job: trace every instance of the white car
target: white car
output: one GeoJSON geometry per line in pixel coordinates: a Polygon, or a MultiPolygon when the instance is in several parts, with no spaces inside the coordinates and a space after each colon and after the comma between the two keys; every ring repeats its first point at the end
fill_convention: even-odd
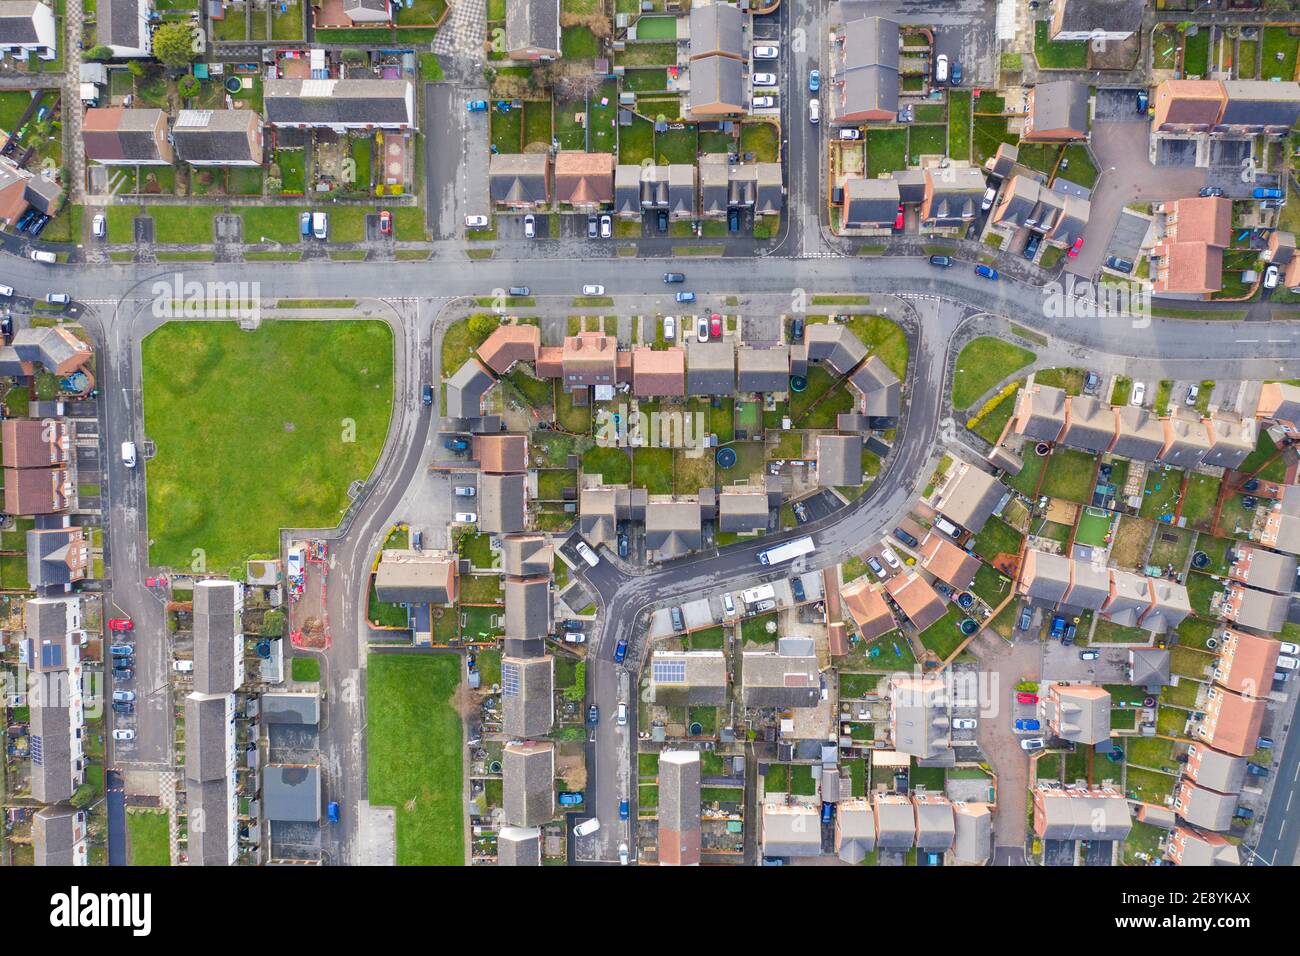
{"type": "Polygon", "coordinates": [[[752,85],[756,87],[773,87],[777,85],[777,78],[775,74],[769,73],[755,73],[751,75],[752,85]]]}
{"type": "Polygon", "coordinates": [[[952,722],[953,729],[964,730],[975,730],[977,727],[977,719],[973,718],[955,718],[952,722]]]}
{"type": "Polygon", "coordinates": [[[608,215],[601,215],[599,225],[600,237],[607,239],[612,237],[612,218],[608,215]]]}
{"type": "Polygon", "coordinates": [[[454,514],[454,521],[462,523],[475,523],[477,520],[477,514],[472,512],[459,512],[454,514]]]}
{"type": "Polygon", "coordinates": [[[779,47],[771,45],[760,45],[753,48],[753,58],[759,60],[779,59],[779,47]]]}
{"type": "Polygon", "coordinates": [[[1188,406],[1193,406],[1195,405],[1199,395],[1199,385],[1193,384],[1188,388],[1185,400],[1185,404],[1188,406]]]}
{"type": "Polygon", "coordinates": [[[194,664],[193,660],[184,659],[186,660],[178,660],[174,661],[173,666],[174,671],[178,673],[192,673],[194,669],[194,664]]]}
{"type": "Polygon", "coordinates": [[[947,83],[949,76],[949,61],[946,54],[940,54],[936,59],[934,73],[934,81],[940,84],[947,83]]]}
{"type": "Polygon", "coordinates": [[[676,327],[675,318],[672,316],[665,316],[663,320],[663,336],[666,341],[671,342],[675,339],[676,327]]]}
{"type": "Polygon", "coordinates": [[[854,141],[862,139],[862,133],[860,129],[852,127],[844,127],[839,130],[838,135],[838,139],[846,141],[854,141]]]}
{"type": "Polygon", "coordinates": [[[475,487],[469,486],[454,486],[454,494],[459,497],[475,497],[477,492],[475,487]]]}
{"type": "Polygon", "coordinates": [[[92,224],[92,233],[94,237],[102,239],[106,236],[106,220],[104,214],[97,214],[93,217],[92,224]]]}
{"type": "Polygon", "coordinates": [[[776,97],[768,95],[757,95],[752,97],[752,109],[771,108],[776,106],[776,97]]]}
{"type": "Polygon", "coordinates": [[[1266,270],[1263,281],[1263,287],[1266,289],[1273,289],[1278,286],[1280,274],[1277,265],[1269,265],[1266,270]]]}
{"type": "Polygon", "coordinates": [[[697,323],[697,337],[699,342],[704,343],[709,341],[709,323],[708,318],[704,316],[699,316],[697,323]]]}
{"type": "Polygon", "coordinates": [[[620,725],[626,725],[628,721],[628,708],[626,702],[619,702],[617,708],[617,723],[620,725]]]}
{"type": "Polygon", "coordinates": [[[13,287],[6,285],[0,285],[0,296],[7,297],[14,297],[15,291],[13,287]]]}
{"type": "Polygon", "coordinates": [[[985,190],[981,205],[981,209],[985,211],[989,210],[992,206],[996,198],[997,192],[996,187],[990,186],[985,190]]]}
{"type": "Polygon", "coordinates": [[[467,215],[464,221],[467,228],[484,228],[488,226],[489,222],[488,217],[484,215],[467,215]]]}
{"type": "Polygon", "coordinates": [[[1145,383],[1139,381],[1133,384],[1131,395],[1130,404],[1134,406],[1141,406],[1145,398],[1145,383]]]}
{"type": "Polygon", "coordinates": [[[573,833],[577,836],[584,836],[592,834],[598,831],[600,827],[599,818],[593,817],[583,821],[574,827],[573,833]]]}
{"type": "Polygon", "coordinates": [[[536,233],[535,224],[535,216],[532,214],[527,214],[524,218],[524,227],[525,237],[530,239],[535,238],[536,233]]]}
{"type": "Polygon", "coordinates": [[[621,842],[618,847],[618,854],[620,865],[624,866],[629,865],[629,850],[628,846],[625,842],[621,842]]]}
{"type": "Polygon", "coordinates": [[[1020,748],[1026,751],[1031,751],[1043,749],[1045,745],[1043,738],[1027,738],[1020,741],[1020,748]]]}
{"type": "Polygon", "coordinates": [[[1300,645],[1289,642],[1280,642],[1279,648],[1281,654],[1292,656],[1296,656],[1300,655],[1300,645]]]}
{"type": "Polygon", "coordinates": [[[816,124],[820,122],[820,103],[818,98],[811,98],[809,102],[809,119],[811,123],[816,124]]]}
{"type": "Polygon", "coordinates": [[[1280,655],[1277,660],[1276,665],[1279,669],[1287,671],[1293,671],[1300,668],[1300,659],[1285,655],[1280,655]]]}
{"type": "Polygon", "coordinates": [[[130,741],[135,739],[136,733],[134,729],[117,729],[113,731],[112,736],[115,741],[130,741]]]}
{"type": "Polygon", "coordinates": [[[586,641],[586,635],[582,633],[565,633],[562,640],[566,643],[575,644],[584,644],[586,641]]]}
{"type": "Polygon", "coordinates": [[[604,286],[597,284],[587,284],[582,287],[582,294],[585,296],[603,296],[605,291],[604,286]]]}
{"type": "Polygon", "coordinates": [[[580,541],[575,545],[575,549],[589,566],[594,567],[599,564],[599,558],[596,554],[585,542],[580,541]]]}
{"type": "Polygon", "coordinates": [[[732,596],[728,591],[723,593],[722,600],[724,615],[724,619],[729,619],[735,616],[736,610],[732,596]]]}
{"type": "Polygon", "coordinates": [[[889,547],[883,547],[881,554],[887,564],[893,569],[898,570],[901,566],[900,560],[894,551],[889,547]]]}

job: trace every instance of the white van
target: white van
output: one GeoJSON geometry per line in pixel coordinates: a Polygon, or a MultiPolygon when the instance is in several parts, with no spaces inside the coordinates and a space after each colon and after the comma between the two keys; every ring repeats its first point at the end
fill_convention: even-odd
{"type": "Polygon", "coordinates": [[[934,79],[935,83],[940,84],[947,83],[949,78],[949,61],[946,54],[939,54],[935,62],[934,79]]]}
{"type": "Polygon", "coordinates": [[[574,835],[580,837],[589,835],[598,831],[600,827],[600,823],[598,818],[592,817],[580,823],[574,827],[574,835]]]}
{"type": "Polygon", "coordinates": [[[935,522],[934,527],[951,537],[956,538],[960,536],[960,530],[953,524],[943,517],[938,517],[935,522]]]}
{"type": "Polygon", "coordinates": [[[592,549],[584,542],[579,541],[574,548],[589,566],[594,567],[598,565],[599,559],[592,549]]]}
{"type": "Polygon", "coordinates": [[[194,669],[194,662],[191,660],[175,660],[173,666],[174,671],[178,673],[192,673],[194,669]]]}
{"type": "Polygon", "coordinates": [[[1278,668],[1287,671],[1294,671],[1300,668],[1300,659],[1288,656],[1279,656],[1276,663],[1278,668]]]}
{"type": "Polygon", "coordinates": [[[312,224],[313,234],[317,239],[324,240],[328,239],[328,218],[326,213],[322,212],[314,212],[312,215],[312,224]]]}
{"type": "Polygon", "coordinates": [[[43,250],[35,250],[30,253],[30,258],[35,261],[47,264],[57,264],[57,256],[51,252],[43,250]]]}
{"type": "Polygon", "coordinates": [[[126,441],[121,444],[121,454],[124,465],[129,468],[135,467],[137,462],[135,442],[126,441]]]}

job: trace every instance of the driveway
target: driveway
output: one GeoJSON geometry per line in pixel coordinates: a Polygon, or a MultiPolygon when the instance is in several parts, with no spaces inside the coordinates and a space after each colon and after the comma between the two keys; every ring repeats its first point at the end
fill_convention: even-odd
{"type": "Polygon", "coordinates": [[[484,87],[425,84],[425,129],[440,129],[440,135],[429,138],[425,153],[425,168],[428,225],[434,239],[454,239],[460,237],[464,216],[489,213],[487,171],[489,117],[487,113],[469,113],[466,107],[469,101],[487,98],[488,90],[484,87]]]}
{"type": "Polygon", "coordinates": [[[1091,146],[1100,175],[1091,195],[1091,207],[1086,242],[1078,257],[1065,260],[1067,271],[1078,276],[1091,277],[1099,271],[1125,206],[1131,203],[1168,200],[1193,195],[1206,183],[1207,171],[1191,167],[1156,167],[1149,162],[1149,124],[1142,122],[1100,122],[1093,125],[1091,146]]]}
{"type": "Polygon", "coordinates": [[[1101,655],[1096,661],[1081,660],[1081,648],[1076,645],[1062,646],[1058,641],[1047,641],[1044,646],[1042,665],[1043,680],[1052,681],[1087,681],[1099,683],[1123,682],[1128,656],[1128,647],[1103,644],[1092,645],[1089,649],[1098,651],[1101,655]]]}

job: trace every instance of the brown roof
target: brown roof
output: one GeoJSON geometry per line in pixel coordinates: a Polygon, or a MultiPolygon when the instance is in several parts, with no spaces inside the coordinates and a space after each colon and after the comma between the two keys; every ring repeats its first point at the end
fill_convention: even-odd
{"type": "Polygon", "coordinates": [[[858,628],[863,640],[870,641],[894,629],[895,625],[891,611],[883,596],[873,583],[864,578],[845,586],[841,592],[843,601],[858,628]]]}
{"type": "Polygon", "coordinates": [[[1212,744],[1216,749],[1239,756],[1248,756],[1254,754],[1267,703],[1260,699],[1247,698],[1218,687],[1210,689],[1210,697],[1205,706],[1205,718],[1196,730],[1197,735],[1212,744]]]}
{"type": "Polygon", "coordinates": [[[15,515],[31,515],[46,514],[63,510],[68,506],[64,491],[69,481],[68,471],[63,468],[6,468],[4,472],[4,491],[5,511],[15,515]]]}
{"type": "Polygon", "coordinates": [[[540,329],[537,325],[504,325],[497,328],[478,349],[479,357],[497,374],[503,374],[516,362],[537,362],[540,345],[540,329]]]}
{"type": "Polygon", "coordinates": [[[1219,656],[1214,672],[1216,682],[1229,689],[1250,697],[1266,697],[1270,691],[1280,649],[1279,641],[1231,629],[1225,629],[1220,639],[1219,656]]]}
{"type": "Polygon", "coordinates": [[[946,604],[933,587],[915,572],[897,575],[887,582],[886,588],[890,595],[918,631],[925,629],[942,618],[946,611],[946,604]]]}
{"type": "Polygon", "coordinates": [[[6,419],[0,427],[0,448],[3,454],[3,466],[14,468],[47,467],[66,463],[68,459],[68,427],[65,421],[45,421],[34,419],[6,419]]]}
{"type": "Polygon", "coordinates": [[[639,347],[632,352],[633,393],[640,397],[667,396],[681,396],[685,394],[685,350],[677,347],[657,351],[649,347],[639,347]]]}
{"type": "Polygon", "coordinates": [[[560,378],[563,372],[563,348],[556,346],[539,348],[535,371],[538,378],[560,378]]]}
{"type": "Polygon", "coordinates": [[[1172,214],[1177,220],[1168,227],[1175,232],[1179,242],[1200,242],[1227,247],[1231,237],[1231,201],[1222,197],[1190,197],[1174,201],[1172,205],[1172,214]]]}
{"type": "Polygon", "coordinates": [[[930,532],[920,544],[920,551],[922,555],[922,566],[937,578],[957,589],[964,589],[970,586],[980,566],[980,559],[958,547],[942,535],[930,532]]]}
{"type": "Polygon", "coordinates": [[[527,436],[522,434],[504,434],[500,435],[482,435],[474,437],[474,457],[479,461],[481,471],[488,473],[511,473],[524,471],[527,466],[527,436]]]}
{"type": "Polygon", "coordinates": [[[562,355],[562,378],[565,386],[580,385],[615,384],[617,343],[615,338],[602,332],[589,331],[565,338],[562,355]]]}
{"type": "Polygon", "coordinates": [[[612,153],[591,153],[571,151],[562,151],[557,154],[555,164],[555,190],[557,202],[575,204],[609,203],[613,201],[613,183],[615,159],[612,153]]]}
{"type": "Polygon", "coordinates": [[[1164,126],[1208,126],[1216,124],[1225,107],[1227,98],[1223,85],[1219,81],[1205,80],[1168,80],[1157,86],[1155,98],[1154,128],[1159,129],[1164,126]]]}

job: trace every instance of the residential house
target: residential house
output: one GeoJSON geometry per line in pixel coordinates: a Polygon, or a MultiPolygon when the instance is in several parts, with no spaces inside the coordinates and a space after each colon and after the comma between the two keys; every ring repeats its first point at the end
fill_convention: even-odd
{"type": "Polygon", "coordinates": [[[1027,115],[1021,134],[1022,141],[1059,143],[1086,141],[1089,135],[1090,120],[1089,111],[1089,88],[1086,83],[1070,80],[1038,82],[1027,94],[1027,115]]]}
{"type": "Polygon", "coordinates": [[[650,697],[658,706],[724,706],[727,698],[727,661],[722,651],[672,651],[656,649],[652,652],[650,664],[650,697]]]}
{"type": "Polygon", "coordinates": [[[659,800],[658,809],[658,863],[662,866],[686,866],[699,865],[701,846],[701,816],[700,803],[701,765],[699,752],[694,750],[665,750],[660,753],[658,767],[659,800]]]}
{"type": "Polygon", "coordinates": [[[888,594],[917,631],[923,631],[943,617],[947,609],[946,603],[926,580],[914,571],[894,575],[885,585],[888,594]]]}
{"type": "Polygon", "coordinates": [[[919,213],[922,227],[930,231],[964,231],[978,216],[986,184],[983,172],[980,168],[955,162],[943,168],[929,167],[924,170],[925,190],[919,213]]]}
{"type": "Polygon", "coordinates": [[[686,351],[679,347],[656,350],[647,346],[634,348],[632,355],[632,392],[637,398],[680,397],[686,395],[686,351]]]}
{"type": "Polygon", "coordinates": [[[748,54],[744,47],[742,10],[736,4],[719,0],[701,0],[691,5],[689,17],[689,54],[692,61],[709,56],[722,56],[743,61],[748,54]]]}
{"type": "Polygon", "coordinates": [[[4,468],[4,510],[11,515],[43,515],[52,514],[66,510],[73,493],[70,474],[66,467],[4,468]]]}
{"type": "Polygon", "coordinates": [[[894,630],[896,626],[891,609],[877,586],[865,576],[845,586],[841,592],[843,602],[854,622],[863,641],[869,642],[894,630]]]}
{"type": "Polygon", "coordinates": [[[219,110],[180,110],[173,125],[172,140],[181,160],[195,167],[222,166],[261,167],[263,160],[263,139],[261,118],[252,110],[223,109],[219,110]]]}
{"type": "Polygon", "coordinates": [[[34,857],[33,862],[35,866],[88,866],[88,834],[86,812],[66,805],[40,808],[32,817],[31,842],[34,857]]]}
{"type": "Polygon", "coordinates": [[[910,799],[904,794],[890,793],[878,793],[873,800],[873,807],[875,818],[875,841],[878,850],[904,851],[911,848],[914,844],[916,834],[915,809],[910,799]]]}
{"type": "Polygon", "coordinates": [[[734,486],[721,489],[717,497],[718,507],[718,518],[717,527],[719,531],[740,533],[763,532],[769,528],[770,504],[766,490],[760,486],[734,486]]]}
{"type": "Polygon", "coordinates": [[[92,353],[90,346],[75,336],[67,329],[61,326],[21,329],[16,332],[10,347],[0,349],[0,374],[31,377],[39,367],[62,378],[82,368],[90,361],[92,353]]]}
{"type": "Polygon", "coordinates": [[[734,341],[725,340],[702,343],[690,341],[686,345],[687,355],[686,388],[687,395],[730,396],[736,389],[736,351],[734,341]]]}
{"type": "Polygon", "coordinates": [[[1236,794],[1224,794],[1199,786],[1191,780],[1184,780],[1175,793],[1174,806],[1176,813],[1187,823],[1207,831],[1224,832],[1229,831],[1239,798],[1236,794]]]}
{"type": "Polygon", "coordinates": [[[505,43],[507,56],[513,60],[548,60],[559,59],[562,54],[562,32],[560,22],[560,0],[506,0],[506,16],[505,43]]]}
{"type": "Polygon", "coordinates": [[[821,835],[820,816],[816,807],[806,803],[789,803],[766,800],[762,806],[761,823],[762,851],[764,857],[815,857],[821,855],[821,835]]]}
{"type": "Polygon", "coordinates": [[[1220,197],[1191,197],[1157,205],[1156,211],[1163,216],[1157,218],[1157,226],[1163,221],[1163,233],[1152,251],[1156,259],[1153,292],[1171,297],[1190,298],[1204,298],[1222,287],[1223,253],[1231,238],[1231,200],[1220,197]]]}
{"type": "Polygon", "coordinates": [[[1122,792],[1108,786],[1085,787],[1077,786],[1060,786],[1041,783],[1033,789],[1033,826],[1035,834],[1042,839],[1079,841],[1122,841],[1128,836],[1132,823],[1127,800],[1122,792]]]}
{"type": "Polygon", "coordinates": [[[621,166],[616,169],[615,202],[617,211],[625,214],[625,207],[637,215],[645,211],[667,211],[672,222],[696,218],[698,214],[697,184],[697,170],[694,164],[673,163],[668,165],[621,166]],[[623,195],[631,199],[626,205],[619,192],[619,172],[625,169],[623,195]]]}
{"type": "Polygon", "coordinates": [[[1173,864],[1188,866],[1241,866],[1241,856],[1238,846],[1221,835],[1203,832],[1188,826],[1176,826],[1173,831],[1166,847],[1166,856],[1173,864]]]}
{"type": "Polygon", "coordinates": [[[1219,610],[1224,620],[1234,623],[1237,627],[1277,634],[1287,621],[1290,596],[1271,593],[1231,583],[1226,589],[1226,595],[1219,610]]]}
{"type": "Polygon", "coordinates": [[[64,419],[23,419],[9,418],[0,423],[0,458],[5,468],[45,468],[67,466],[71,439],[69,423],[64,419]]]}
{"type": "Polygon", "coordinates": [[[526,529],[527,515],[526,505],[527,481],[525,474],[482,474],[479,479],[478,496],[478,522],[480,531],[492,534],[504,534],[522,532],[526,529]]]}
{"type": "Polygon", "coordinates": [[[1220,138],[1243,138],[1260,135],[1279,136],[1289,131],[1300,117],[1300,90],[1290,83],[1276,83],[1265,80],[1167,80],[1157,87],[1154,99],[1153,132],[1158,134],[1203,135],[1220,138]]]}
{"type": "MultiPolygon", "coordinates": [[[[52,6],[34,0],[3,0],[0,4],[0,51],[13,55],[15,59],[25,59],[33,54],[42,61],[51,61],[57,59],[58,29],[52,6]]],[[[10,133],[17,131],[5,130],[10,133]]]]}
{"type": "Polygon", "coordinates": [[[518,362],[535,363],[540,349],[540,326],[528,324],[511,324],[497,327],[478,348],[478,356],[484,364],[499,376],[505,376],[518,362]]]}
{"type": "Polygon", "coordinates": [[[1206,745],[1193,743],[1187,746],[1187,761],[1184,767],[1185,777],[1201,787],[1221,793],[1239,793],[1246,782],[1247,772],[1247,761],[1245,757],[1226,754],[1206,745]]]}
{"type": "Polygon", "coordinates": [[[95,9],[96,32],[95,37],[97,45],[109,46],[114,58],[145,58],[153,55],[152,32],[154,25],[151,21],[153,13],[151,0],[103,0],[95,9]]]}
{"type": "Polygon", "coordinates": [[[896,374],[876,355],[872,355],[850,376],[848,384],[851,392],[856,395],[856,411],[867,417],[872,428],[887,428],[895,426],[901,407],[901,382],[896,374]]]}
{"type": "Polygon", "coordinates": [[[1265,515],[1264,525],[1260,530],[1259,543],[1293,555],[1300,555],[1300,485],[1288,485],[1283,488],[1281,497],[1275,501],[1265,515]]]}
{"type": "Polygon", "coordinates": [[[516,657],[506,655],[501,660],[502,731],[507,735],[517,738],[542,737],[550,733],[554,722],[554,658],[549,655],[529,657],[516,657]]]}
{"type": "Polygon", "coordinates": [[[1088,41],[1117,42],[1125,40],[1140,29],[1146,0],[1057,0],[1053,8],[1048,34],[1053,41],[1088,41]]]}
{"type": "Polygon", "coordinates": [[[343,13],[353,25],[362,24],[387,24],[393,21],[393,9],[390,0],[343,0],[343,13]]]}
{"type": "Polygon", "coordinates": [[[1152,694],[1158,694],[1160,688],[1171,684],[1171,654],[1170,649],[1130,647],[1128,651],[1127,682],[1135,686],[1142,687],[1152,694]]]}
{"type": "Polygon", "coordinates": [[[831,123],[854,124],[868,122],[892,123],[897,119],[900,82],[899,68],[900,48],[900,28],[897,22],[879,17],[864,17],[846,22],[832,37],[830,89],[828,98],[831,123]]]}
{"type": "Polygon", "coordinates": [[[1284,432],[1289,433],[1300,430],[1300,386],[1282,382],[1269,382],[1262,386],[1256,410],[1256,416],[1263,424],[1280,426],[1284,432]]]}
{"type": "Polygon", "coordinates": [[[616,543],[618,523],[626,521],[645,522],[648,498],[646,489],[613,488],[609,487],[585,487],[579,493],[579,532],[594,548],[603,545],[614,547],[616,543]]]}
{"type": "Polygon", "coordinates": [[[30,794],[34,800],[47,804],[66,802],[85,781],[83,665],[80,655],[81,639],[84,635],[80,601],[75,598],[35,598],[27,601],[23,607],[25,635],[19,650],[27,670],[25,693],[29,710],[29,751],[31,758],[30,794]]]}
{"type": "Polygon", "coordinates": [[[549,575],[526,578],[506,577],[504,584],[505,630],[507,639],[518,640],[542,640],[550,633],[552,622],[552,605],[550,579],[549,575]]]}
{"type": "Polygon", "coordinates": [[[741,698],[744,708],[774,709],[781,710],[816,706],[820,701],[820,673],[816,656],[793,655],[767,651],[745,651],[742,658],[741,677],[741,698]]]}
{"type": "Polygon", "coordinates": [[[896,674],[889,677],[889,737],[895,751],[922,760],[933,760],[951,750],[951,703],[944,681],[936,677],[909,676],[896,674]]]}
{"type": "Polygon", "coordinates": [[[1259,589],[1281,594],[1289,594],[1295,590],[1297,567],[1296,557],[1240,543],[1233,543],[1233,561],[1229,568],[1228,576],[1231,581],[1259,589]]]}
{"type": "Polygon", "coordinates": [[[1068,249],[1083,234],[1090,216],[1090,201],[1077,196],[1056,191],[1025,175],[1015,175],[1004,187],[992,213],[992,222],[1008,235],[1023,227],[1042,235],[1047,244],[1068,249]]]}
{"type": "Polygon", "coordinates": [[[272,79],[264,81],[263,90],[266,124],[278,128],[327,129],[336,132],[381,130],[394,131],[414,130],[418,126],[415,114],[414,89],[411,81],[400,79],[272,79]]]}
{"type": "Polygon", "coordinates": [[[1007,494],[1005,487],[993,476],[969,463],[961,462],[951,467],[940,487],[930,501],[937,511],[954,524],[974,534],[978,534],[983,528],[988,518],[994,514],[1007,494]]]}
{"type": "Polygon", "coordinates": [[[737,369],[737,390],[746,393],[770,393],[783,394],[789,391],[790,350],[788,346],[780,345],[767,348],[758,348],[745,345],[736,349],[737,369]]]}
{"type": "Polygon", "coordinates": [[[29,529],[26,534],[27,572],[28,583],[40,595],[52,595],[70,591],[73,585],[87,578],[91,568],[90,539],[85,528],[77,526],[40,529],[29,529]]]}
{"type": "Polygon", "coordinates": [[[835,851],[843,862],[855,865],[860,863],[875,850],[875,821],[870,802],[865,798],[855,798],[839,801],[835,815],[835,851]]]}
{"type": "Polygon", "coordinates": [[[86,109],[82,123],[82,132],[86,159],[105,165],[171,165],[173,161],[173,149],[168,136],[167,114],[162,109],[109,107],[86,109]]]}
{"type": "Polygon", "coordinates": [[[386,549],[381,552],[380,561],[375,573],[374,584],[377,599],[382,602],[409,606],[428,605],[455,605],[458,599],[458,560],[452,553],[443,551],[419,551],[407,549],[386,549]]]}
{"type": "Polygon", "coordinates": [[[863,443],[861,434],[839,435],[820,433],[816,437],[817,483],[824,487],[855,487],[863,483],[863,472],[862,459],[863,443]]]}
{"type": "Polygon", "coordinates": [[[1210,437],[1199,415],[1183,408],[1175,408],[1169,416],[1161,419],[1165,441],[1158,460],[1172,467],[1187,470],[1198,466],[1209,452],[1211,447],[1210,437]]]}
{"type": "Polygon", "coordinates": [[[1109,595],[1106,602],[1101,609],[1102,616],[1113,623],[1123,627],[1137,627],[1150,605],[1150,591],[1147,576],[1137,573],[1115,569],[1110,570],[1109,595]]]}
{"type": "Polygon", "coordinates": [[[445,384],[445,412],[447,417],[453,419],[473,419],[482,416],[482,401],[484,396],[495,383],[495,379],[476,358],[470,357],[445,384]]]}
{"type": "Polygon", "coordinates": [[[209,579],[196,582],[193,588],[193,688],[196,693],[214,695],[231,694],[244,683],[244,644],[242,624],[243,584],[228,580],[209,579]]]}
{"type": "Polygon", "coordinates": [[[898,182],[891,178],[853,178],[845,181],[840,214],[840,228],[873,230],[882,235],[891,235],[901,202],[898,182]]]}
{"type": "Polygon", "coordinates": [[[505,154],[498,153],[490,156],[488,177],[490,201],[497,207],[521,211],[537,210],[550,206],[552,171],[550,153],[527,153],[505,154]]]}
{"type": "Polygon", "coordinates": [[[951,802],[941,793],[920,792],[913,795],[916,827],[915,845],[919,851],[946,853],[953,846],[956,834],[956,822],[951,802]]]}
{"type": "Polygon", "coordinates": [[[1081,395],[1066,398],[1066,424],[1058,440],[1064,446],[1098,454],[1110,447],[1114,441],[1116,424],[1112,406],[1106,404],[1091,396],[1081,395]]]}
{"type": "Polygon", "coordinates": [[[1200,464],[1228,469],[1237,469],[1255,449],[1257,442],[1257,424],[1255,418],[1244,418],[1225,410],[1220,410],[1204,421],[1210,445],[1200,464]]]}
{"type": "Polygon", "coordinates": [[[970,588],[981,566],[979,557],[957,546],[947,537],[931,530],[921,542],[919,549],[922,558],[921,566],[936,578],[958,591],[964,591],[970,588]]]}
{"type": "Polygon", "coordinates": [[[555,748],[553,743],[536,741],[513,741],[506,744],[502,753],[503,793],[503,806],[505,821],[511,826],[528,827],[540,826],[549,823],[555,814],[555,748]]]}
{"type": "Polygon", "coordinates": [[[1055,442],[1064,430],[1066,422],[1066,393],[1060,388],[1035,383],[1019,390],[1017,399],[1015,431],[1029,441],[1055,442]]]}
{"type": "Polygon", "coordinates": [[[612,153],[571,151],[566,150],[556,153],[554,168],[555,201],[576,211],[595,212],[602,210],[614,201],[614,173],[615,159],[612,153]]]}
{"type": "Polygon", "coordinates": [[[1102,687],[1085,684],[1067,684],[1053,683],[1042,701],[1048,726],[1054,735],[1074,743],[1092,745],[1108,739],[1111,731],[1110,722],[1111,694],[1102,687]]]}
{"type": "Polygon", "coordinates": [[[1106,568],[1068,558],[1062,555],[1031,548],[1025,550],[1018,587],[1019,593],[1033,600],[1054,606],[1058,605],[1085,610],[1099,611],[1108,599],[1110,591],[1109,573],[1106,568]]]}
{"type": "Polygon", "coordinates": [[[701,214],[705,219],[724,219],[730,209],[752,209],[755,215],[778,215],[784,206],[784,190],[780,162],[730,163],[724,153],[709,153],[699,159],[701,214]]]}
{"type": "Polygon", "coordinates": [[[596,331],[586,331],[565,338],[561,358],[561,371],[562,387],[567,391],[604,386],[611,390],[616,383],[616,361],[617,342],[614,336],[596,331]]]}
{"type": "Polygon", "coordinates": [[[1295,257],[1296,245],[1296,238],[1294,233],[1285,230],[1275,229],[1269,235],[1268,242],[1264,254],[1264,259],[1271,264],[1276,265],[1280,268],[1289,265],[1295,257]]]}
{"type": "Polygon", "coordinates": [[[479,435],[474,437],[472,453],[479,464],[480,472],[487,474],[503,474],[524,472],[527,468],[527,435],[520,433],[507,434],[479,435]]]}
{"type": "MultiPolygon", "coordinates": [[[[19,167],[8,157],[0,157],[0,221],[12,227],[28,210],[33,208],[44,214],[52,215],[57,211],[62,193],[62,188],[54,177],[58,171],[42,171],[39,175],[19,167]]],[[[13,351],[4,347],[1,351],[13,351]]]]}
{"type": "Polygon", "coordinates": [[[1115,436],[1108,450],[1111,454],[1136,461],[1151,462],[1157,460],[1164,446],[1165,439],[1163,426],[1158,418],[1145,409],[1130,405],[1112,407],[1116,425],[1115,436]]]}
{"type": "Polygon", "coordinates": [[[961,864],[974,865],[986,865],[992,855],[992,813],[988,804],[960,801],[953,804],[955,823],[955,838],[952,850],[954,861],[961,864]]]}
{"type": "Polygon", "coordinates": [[[498,833],[497,863],[501,866],[542,866],[542,831],[536,827],[527,828],[506,826],[501,828],[498,833]]]}
{"type": "MultiPolygon", "coordinates": [[[[1234,693],[1219,686],[1211,686],[1206,693],[1206,700],[1203,706],[1204,718],[1193,726],[1193,736],[1227,754],[1245,757],[1254,755],[1266,708],[1265,700],[1234,693]]],[[[1266,689],[1272,682],[1260,686],[1266,689]]]]}
{"type": "Polygon", "coordinates": [[[279,843],[276,833],[279,824],[299,824],[320,825],[321,818],[322,789],[320,767],[316,764],[268,764],[261,774],[261,812],[270,824],[273,846],[279,843]]]}
{"type": "Polygon", "coordinates": [[[555,550],[544,535],[509,535],[501,538],[502,569],[507,576],[521,577],[545,576],[552,574],[555,550]]]}
{"type": "Polygon", "coordinates": [[[645,507],[645,547],[652,560],[668,560],[702,548],[702,512],[698,499],[650,500],[645,507]]]}
{"type": "Polygon", "coordinates": [[[202,820],[202,826],[192,826],[189,833],[188,854],[190,865],[213,866],[233,866],[238,859],[238,833],[237,760],[239,752],[236,734],[235,697],[233,693],[206,693],[195,691],[185,698],[185,803],[190,820],[202,820]]]}
{"type": "Polygon", "coordinates": [[[844,325],[827,323],[814,323],[806,327],[804,341],[807,352],[807,360],[814,365],[825,365],[834,377],[846,376],[867,358],[867,350],[855,334],[844,325]]]}
{"type": "Polygon", "coordinates": [[[687,114],[691,119],[706,120],[737,116],[746,113],[746,93],[743,61],[725,56],[711,55],[692,60],[689,65],[690,89],[687,100],[687,114]]]}

